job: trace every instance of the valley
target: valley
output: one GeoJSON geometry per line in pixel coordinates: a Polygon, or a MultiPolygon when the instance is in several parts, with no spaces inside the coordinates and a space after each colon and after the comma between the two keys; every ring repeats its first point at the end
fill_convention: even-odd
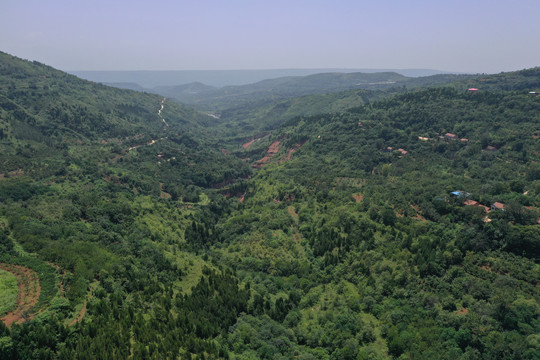
{"type": "Polygon", "coordinates": [[[194,93],[195,85],[181,88],[190,104],[181,103],[178,98],[111,87],[79,79],[45,65],[0,53],[0,268],[6,271],[6,305],[0,315],[0,359],[435,359],[536,359],[540,348],[540,264],[540,97],[540,67],[493,75],[439,75],[411,78],[394,73],[310,74],[194,93]]]}

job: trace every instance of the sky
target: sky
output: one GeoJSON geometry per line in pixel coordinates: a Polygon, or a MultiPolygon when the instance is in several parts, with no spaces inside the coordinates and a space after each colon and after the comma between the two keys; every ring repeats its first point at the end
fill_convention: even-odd
{"type": "Polygon", "coordinates": [[[44,63],[65,71],[86,70],[188,70],[354,68],[399,69],[419,68],[458,72],[493,73],[540,66],[540,0],[242,0],[96,0],[90,1],[68,0],[0,0],[0,50],[19,57],[44,63]]]}

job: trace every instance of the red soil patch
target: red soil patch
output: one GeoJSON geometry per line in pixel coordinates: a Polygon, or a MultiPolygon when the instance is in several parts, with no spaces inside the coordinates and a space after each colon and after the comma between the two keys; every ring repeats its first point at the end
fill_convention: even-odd
{"type": "Polygon", "coordinates": [[[275,140],[270,146],[267,152],[268,152],[269,155],[274,155],[279,151],[279,147],[280,143],[278,140],[275,140]]]}
{"type": "Polygon", "coordinates": [[[245,149],[246,149],[250,147],[256,140],[257,139],[254,139],[250,141],[246,143],[245,143],[242,145],[244,150],[245,149]]]}
{"type": "Polygon", "coordinates": [[[268,135],[270,133],[262,133],[254,136],[258,136],[248,142],[247,142],[242,145],[243,149],[247,149],[256,142],[262,139],[268,135]]]}
{"type": "Polygon", "coordinates": [[[172,195],[166,192],[163,187],[163,183],[160,183],[160,190],[161,190],[160,194],[160,198],[163,199],[168,199],[172,198],[172,195]]]}
{"type": "MultiPolygon", "coordinates": [[[[18,170],[11,171],[7,173],[7,176],[10,177],[17,177],[22,176],[26,173],[21,169],[18,169],[18,170]]],[[[0,174],[0,179],[4,178],[6,176],[3,174],[4,173],[0,174]]]]}
{"type": "Polygon", "coordinates": [[[39,299],[41,288],[39,282],[39,278],[36,272],[28,268],[22,266],[3,263],[0,263],[0,269],[10,272],[17,278],[19,291],[16,308],[4,316],[0,319],[6,326],[10,326],[14,323],[21,323],[33,319],[33,314],[29,313],[39,299]]]}
{"type": "Polygon", "coordinates": [[[286,161],[290,160],[292,155],[296,150],[294,149],[290,149],[285,157],[280,161],[281,163],[286,161]]]}
{"type": "Polygon", "coordinates": [[[77,317],[72,320],[69,324],[69,326],[73,326],[77,323],[82,321],[87,311],[87,301],[93,298],[93,292],[97,287],[98,283],[93,283],[90,288],[90,292],[88,295],[87,299],[85,299],[82,307],[77,317]]]}
{"type": "Polygon", "coordinates": [[[113,162],[115,162],[119,160],[125,152],[125,150],[122,150],[122,154],[117,155],[113,158],[110,160],[113,162]]]}
{"type": "Polygon", "coordinates": [[[260,169],[261,168],[265,165],[271,161],[271,160],[279,150],[280,141],[277,140],[272,143],[267,151],[267,156],[264,157],[253,164],[253,167],[260,169]]]}
{"type": "Polygon", "coordinates": [[[172,198],[172,195],[166,192],[162,191],[160,194],[160,198],[163,199],[168,199],[172,198]]]}
{"type": "Polygon", "coordinates": [[[470,311],[467,308],[463,307],[457,311],[456,314],[460,315],[461,314],[466,314],[470,311]]]}
{"type": "Polygon", "coordinates": [[[244,202],[245,198],[245,194],[246,196],[245,192],[244,195],[243,193],[239,199],[240,202],[244,202]]]}
{"type": "Polygon", "coordinates": [[[354,194],[352,195],[356,202],[358,203],[363,200],[364,196],[363,194],[354,194]]]}
{"type": "Polygon", "coordinates": [[[490,265],[484,265],[480,266],[480,268],[486,271],[491,272],[492,272],[492,269],[490,265]]]}
{"type": "Polygon", "coordinates": [[[299,149],[305,144],[306,140],[303,141],[298,143],[297,143],[293,149],[289,149],[288,153],[287,154],[280,162],[281,163],[290,160],[293,153],[299,149]]]}
{"type": "Polygon", "coordinates": [[[69,326],[72,326],[79,322],[81,322],[85,315],[87,310],[87,300],[84,300],[83,306],[77,317],[72,320],[69,324],[69,326]]]}
{"type": "Polygon", "coordinates": [[[295,208],[291,206],[291,207],[288,208],[288,213],[290,214],[293,219],[297,219],[298,215],[295,210],[295,208]]]}
{"type": "Polygon", "coordinates": [[[417,214],[414,216],[413,217],[414,219],[422,221],[427,221],[421,214],[421,213],[420,209],[416,206],[412,204],[410,204],[410,207],[415,210],[417,214]]]}

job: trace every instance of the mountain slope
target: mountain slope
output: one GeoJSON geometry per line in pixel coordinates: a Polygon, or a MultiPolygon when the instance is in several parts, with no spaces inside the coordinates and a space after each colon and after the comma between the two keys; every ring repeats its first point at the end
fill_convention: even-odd
{"type": "Polygon", "coordinates": [[[245,357],[253,350],[260,356],[265,351],[286,357],[296,353],[333,358],[351,357],[410,358],[472,357],[480,359],[514,357],[533,359],[538,348],[527,339],[539,330],[538,290],[540,245],[538,226],[540,200],[539,145],[540,103],[535,95],[505,91],[473,93],[445,87],[403,94],[346,112],[291,119],[279,130],[237,152],[263,169],[242,186],[232,186],[228,191],[238,193],[243,205],[220,224],[225,239],[235,239],[216,249],[225,263],[237,270],[263,300],[253,308],[233,330],[232,341],[245,357]],[[285,336],[291,328],[294,334],[281,348],[261,336],[241,347],[242,332],[257,334],[272,331],[273,336],[285,336]],[[505,203],[505,210],[483,211],[496,202],[505,203]],[[446,133],[458,134],[455,140],[446,133]]]}
{"type": "Polygon", "coordinates": [[[104,85],[124,89],[139,91],[144,92],[152,92],[136,83],[130,82],[119,82],[117,83],[103,83],[104,85]]]}
{"type": "Polygon", "coordinates": [[[265,116],[279,124],[252,139],[253,131],[231,123],[231,139],[222,139],[227,122],[203,115],[155,95],[115,89],[77,79],[48,67],[1,54],[0,60],[0,147],[0,265],[21,283],[4,282],[12,295],[20,287],[22,300],[0,319],[0,357],[12,359],[141,359],[145,358],[252,359],[381,359],[402,358],[535,359],[538,352],[540,282],[538,212],[540,205],[540,101],[525,88],[509,91],[500,88],[509,78],[534,84],[536,75],[514,73],[499,76],[492,90],[467,91],[469,78],[450,86],[416,90],[361,91],[286,99],[283,108],[269,102],[268,106],[244,110],[268,114],[245,123],[256,130],[265,116]],[[319,114],[307,116],[310,107],[319,114]],[[335,106],[338,112],[323,112],[335,106]]]}

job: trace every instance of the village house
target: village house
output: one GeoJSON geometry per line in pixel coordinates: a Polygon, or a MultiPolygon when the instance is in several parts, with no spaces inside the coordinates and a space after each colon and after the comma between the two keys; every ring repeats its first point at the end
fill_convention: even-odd
{"type": "Polygon", "coordinates": [[[469,197],[470,195],[471,194],[463,191],[458,190],[456,191],[451,192],[451,194],[459,198],[465,197],[469,197]]]}
{"type": "Polygon", "coordinates": [[[504,206],[506,206],[502,203],[498,202],[494,202],[491,206],[491,211],[500,210],[504,210],[504,206]]]}
{"type": "Polygon", "coordinates": [[[486,206],[481,204],[476,201],[468,199],[464,203],[464,205],[468,206],[472,206],[482,208],[485,213],[486,211],[486,213],[490,211],[490,208],[486,206]]]}
{"type": "Polygon", "coordinates": [[[408,151],[405,150],[401,148],[398,149],[398,150],[403,156],[408,154],[408,151]]]}

